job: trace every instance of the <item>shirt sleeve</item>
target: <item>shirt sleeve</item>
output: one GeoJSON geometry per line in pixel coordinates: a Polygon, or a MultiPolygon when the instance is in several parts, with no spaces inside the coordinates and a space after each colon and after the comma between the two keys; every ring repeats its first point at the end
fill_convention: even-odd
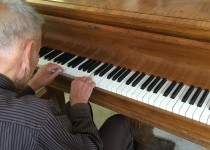
{"type": "Polygon", "coordinates": [[[55,114],[54,110],[51,111],[46,118],[40,131],[38,139],[39,147],[40,147],[47,150],[68,150],[72,149],[77,150],[101,150],[103,149],[103,145],[98,133],[98,131],[91,117],[90,109],[88,105],[89,104],[75,104],[75,105],[71,107],[71,119],[70,121],[66,115],[61,115],[55,114]]]}
{"type": "Polygon", "coordinates": [[[17,98],[27,95],[34,95],[35,93],[35,92],[30,86],[26,86],[25,88],[17,92],[16,98],[17,98]]]}

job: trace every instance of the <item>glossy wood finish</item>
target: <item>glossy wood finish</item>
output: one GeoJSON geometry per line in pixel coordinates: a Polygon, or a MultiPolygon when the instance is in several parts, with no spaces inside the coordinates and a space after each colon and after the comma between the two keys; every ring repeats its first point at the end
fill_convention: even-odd
{"type": "Polygon", "coordinates": [[[47,21],[44,28],[44,36],[43,45],[47,45],[65,51],[69,51],[79,55],[81,55],[117,65],[125,66],[125,67],[155,75],[178,81],[190,85],[195,85],[210,89],[210,71],[209,67],[210,61],[210,44],[208,43],[160,35],[126,29],[90,23],[66,19],[57,18],[49,16],[46,16],[47,21]]]}
{"type": "Polygon", "coordinates": [[[104,0],[84,0],[80,1],[76,0],[26,0],[28,1],[36,6],[41,13],[53,16],[56,16],[97,23],[132,29],[151,32],[164,34],[165,35],[170,35],[187,38],[208,41],[210,40],[210,21],[209,23],[210,13],[209,8],[210,4],[210,0],[146,0],[104,0]]]}
{"type": "MultiPolygon", "coordinates": [[[[123,22],[125,17],[123,12],[117,15],[113,13],[106,18],[109,11],[104,10],[96,11],[98,8],[85,9],[85,6],[70,5],[39,0],[36,1],[30,0],[35,5],[39,11],[43,13],[46,20],[43,30],[43,45],[80,55],[129,68],[133,70],[137,70],[176,81],[183,82],[188,85],[201,86],[199,87],[210,89],[210,43],[208,42],[208,25],[201,29],[202,24],[190,24],[186,23],[181,25],[178,23],[172,25],[168,32],[159,32],[161,28],[166,28],[161,26],[164,20],[155,24],[151,24],[151,29],[158,30],[153,33],[143,31],[148,31],[141,27],[142,24],[130,21],[136,17],[130,16],[129,22],[123,22]],[[84,7],[84,11],[81,11],[81,7],[84,7]],[[90,15],[91,10],[95,13],[90,15]],[[170,36],[172,32],[177,33],[170,36]],[[129,26],[126,25],[123,23],[129,23],[129,26]],[[104,19],[102,13],[106,17],[104,19]],[[164,34],[156,34],[157,32],[164,34]],[[176,27],[181,26],[178,28],[173,28],[176,27]]],[[[150,125],[161,129],[199,144],[210,148],[210,126],[188,119],[136,101],[96,88],[91,97],[91,101],[98,104],[150,125]]],[[[69,87],[70,79],[60,76],[50,86],[61,91],[69,92],[69,87]]],[[[169,25],[166,18],[166,26],[169,25]]],[[[98,2],[96,0],[92,2],[98,2]]],[[[188,20],[194,20],[192,18],[188,20]]]]}
{"type": "MultiPolygon", "coordinates": [[[[209,66],[210,62],[210,44],[208,43],[160,35],[131,30],[84,22],[67,19],[58,18],[49,16],[45,16],[47,20],[44,27],[43,38],[43,45],[49,46],[55,48],[65,51],[110,63],[127,67],[135,70],[144,71],[149,74],[154,74],[169,79],[183,82],[186,84],[200,86],[203,88],[210,88],[210,71],[209,66]]],[[[194,142],[210,148],[210,127],[201,123],[155,108],[115,94],[96,88],[91,98],[91,101],[108,108],[156,127],[194,142]]],[[[60,76],[51,86],[62,91],[69,92],[69,79],[60,76]]]]}

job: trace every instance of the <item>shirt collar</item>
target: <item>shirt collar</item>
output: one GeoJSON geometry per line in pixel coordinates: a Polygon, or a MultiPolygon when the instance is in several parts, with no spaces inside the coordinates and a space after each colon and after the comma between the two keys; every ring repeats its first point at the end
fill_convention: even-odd
{"type": "Polygon", "coordinates": [[[8,90],[15,92],[17,91],[14,85],[14,84],[9,78],[2,74],[0,74],[0,88],[8,90]]]}

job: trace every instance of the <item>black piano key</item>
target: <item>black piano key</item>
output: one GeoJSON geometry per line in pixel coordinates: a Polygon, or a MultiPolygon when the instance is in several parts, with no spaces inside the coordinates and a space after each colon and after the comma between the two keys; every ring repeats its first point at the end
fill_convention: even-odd
{"type": "Polygon", "coordinates": [[[193,85],[192,87],[191,85],[190,87],[182,99],[182,102],[186,102],[189,97],[194,89],[193,85]]]}
{"type": "Polygon", "coordinates": [[[112,80],[114,81],[120,77],[126,70],[126,68],[121,68],[121,70],[116,73],[113,77],[112,80]]]}
{"type": "Polygon", "coordinates": [[[60,54],[62,53],[62,51],[56,50],[55,50],[49,54],[47,58],[45,56],[46,59],[50,61],[51,60],[56,57],[60,54]]]}
{"type": "Polygon", "coordinates": [[[161,78],[160,77],[156,77],[154,81],[151,83],[147,89],[147,91],[151,91],[160,80],[161,78]]]}
{"type": "Polygon", "coordinates": [[[127,81],[126,81],[127,86],[128,85],[140,74],[137,70],[127,81]]]}
{"type": "Polygon", "coordinates": [[[47,47],[43,47],[40,49],[39,56],[40,57],[41,57],[52,51],[54,49],[47,47]]]}
{"type": "Polygon", "coordinates": [[[113,77],[121,68],[120,66],[116,67],[107,77],[107,79],[109,79],[113,77]]]}
{"type": "Polygon", "coordinates": [[[132,71],[129,69],[125,71],[117,80],[117,82],[120,82],[132,71]]]}
{"type": "Polygon", "coordinates": [[[101,61],[97,61],[95,64],[90,67],[87,71],[89,74],[91,72],[97,67],[101,64],[101,61]]]}
{"type": "Polygon", "coordinates": [[[67,55],[62,61],[61,59],[61,63],[60,61],[61,65],[63,65],[69,61],[76,56],[73,54],[67,54],[67,55]]]}
{"type": "Polygon", "coordinates": [[[67,66],[70,67],[79,61],[80,61],[82,57],[81,56],[77,56],[77,57],[68,63],[67,66]]]}
{"type": "Polygon", "coordinates": [[[206,89],[203,94],[197,105],[199,107],[201,107],[206,99],[209,93],[210,92],[206,89]]]}
{"type": "Polygon", "coordinates": [[[45,47],[45,46],[41,48],[39,52],[40,57],[41,57],[46,54],[52,51],[53,49],[54,48],[45,47]]]}
{"type": "Polygon", "coordinates": [[[152,75],[142,84],[141,89],[144,90],[150,83],[155,77],[152,75]]]}
{"type": "Polygon", "coordinates": [[[81,70],[93,61],[93,59],[90,59],[88,60],[84,63],[79,66],[78,69],[79,70],[81,70]]]}
{"type": "Polygon", "coordinates": [[[173,89],[176,85],[178,83],[175,81],[174,80],[166,90],[163,95],[163,96],[167,97],[169,94],[173,89]]]}
{"type": "Polygon", "coordinates": [[[109,66],[104,69],[104,70],[99,73],[100,78],[101,77],[105,75],[103,74],[106,74],[112,67],[113,69],[113,65],[111,63],[109,66]]]}
{"type": "Polygon", "coordinates": [[[175,98],[180,91],[184,85],[183,83],[179,83],[179,85],[178,86],[172,94],[170,98],[173,99],[175,98]]]}
{"type": "Polygon", "coordinates": [[[73,66],[70,67],[74,68],[83,62],[86,58],[85,57],[81,57],[78,61],[71,65],[73,66]]]}
{"type": "Polygon", "coordinates": [[[49,54],[45,55],[44,58],[48,60],[50,60],[62,53],[62,51],[56,50],[55,50],[49,54]]]}
{"type": "Polygon", "coordinates": [[[44,59],[48,59],[49,56],[52,55],[53,52],[54,54],[55,50],[51,50],[53,51],[49,53],[44,56],[44,59]]]}
{"type": "Polygon", "coordinates": [[[196,91],[190,101],[189,104],[193,105],[198,97],[202,90],[199,86],[196,91]]]}
{"type": "Polygon", "coordinates": [[[67,55],[67,53],[64,53],[54,59],[53,62],[61,63],[59,62],[64,59],[67,55]]]}
{"type": "Polygon", "coordinates": [[[166,82],[167,80],[165,78],[161,80],[161,81],[156,87],[153,92],[154,93],[160,92],[159,91],[166,82]]]}
{"type": "Polygon", "coordinates": [[[97,60],[94,60],[86,66],[81,70],[86,71],[96,63],[97,63],[97,60]]]}
{"type": "Polygon", "coordinates": [[[94,75],[97,75],[107,67],[109,65],[106,63],[104,64],[100,67],[94,72],[94,75]]]}
{"type": "Polygon", "coordinates": [[[134,87],[144,78],[146,74],[145,73],[141,73],[141,75],[136,78],[132,84],[133,88],[134,87]]]}

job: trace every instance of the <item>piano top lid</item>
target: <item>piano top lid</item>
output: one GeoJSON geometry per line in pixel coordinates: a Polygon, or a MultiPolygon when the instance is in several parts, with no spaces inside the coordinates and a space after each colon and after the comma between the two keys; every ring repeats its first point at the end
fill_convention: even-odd
{"type": "Polygon", "coordinates": [[[97,23],[132,29],[162,34],[199,40],[204,41],[210,41],[210,0],[143,0],[88,0],[26,0],[35,5],[42,14],[66,18],[97,23]]]}

